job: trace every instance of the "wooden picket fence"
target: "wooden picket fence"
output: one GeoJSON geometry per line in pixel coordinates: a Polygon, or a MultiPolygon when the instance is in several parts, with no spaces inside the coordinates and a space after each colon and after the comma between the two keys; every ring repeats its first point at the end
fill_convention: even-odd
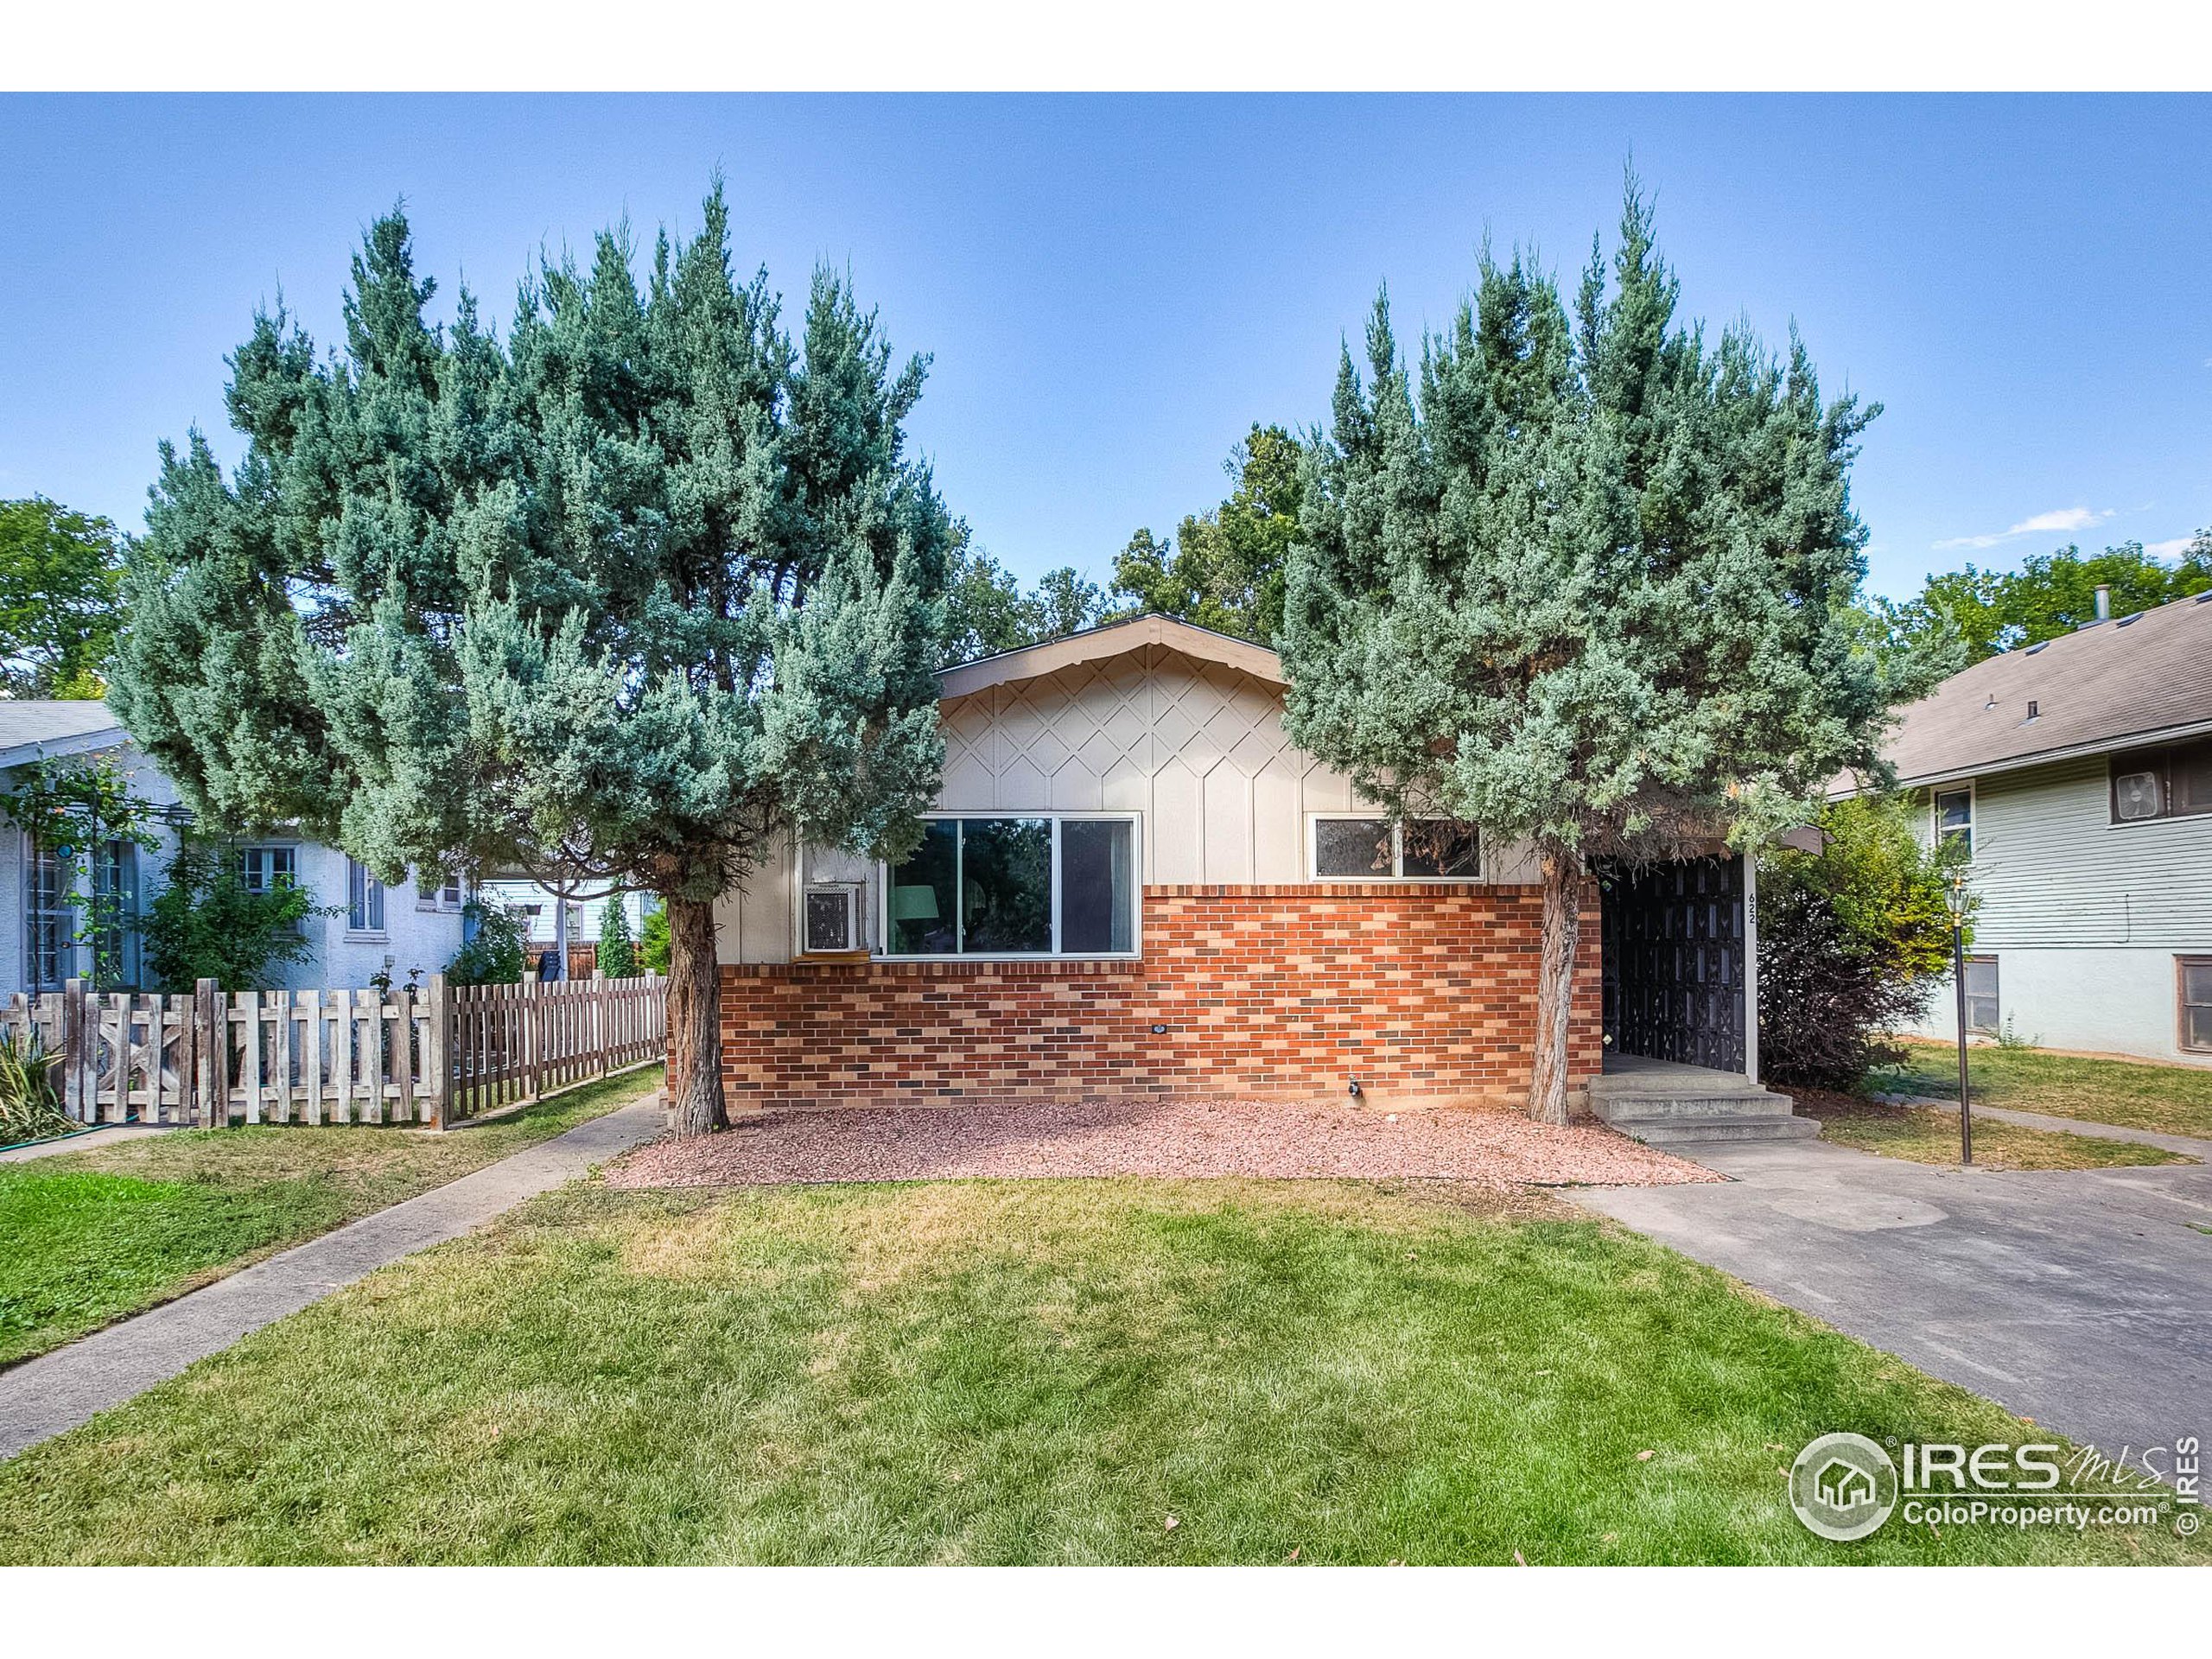
{"type": "Polygon", "coordinates": [[[418,989],[326,989],[226,994],[204,979],[191,995],[90,992],[77,980],[59,994],[10,996],[0,1007],[0,1031],[36,1034],[56,1068],[64,1114],[85,1124],[123,1122],[215,1127],[247,1123],[448,1125],[529,1101],[574,1084],[662,1059],[665,1047],[665,982],[660,976],[480,987],[450,987],[441,974],[418,989]]]}

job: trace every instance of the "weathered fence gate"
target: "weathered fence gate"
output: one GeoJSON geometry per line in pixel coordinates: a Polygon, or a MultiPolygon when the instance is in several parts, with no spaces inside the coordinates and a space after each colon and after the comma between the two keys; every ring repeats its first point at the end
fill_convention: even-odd
{"type": "Polygon", "coordinates": [[[232,1122],[450,1125],[582,1081],[661,1059],[665,1047],[665,981],[654,974],[638,978],[455,988],[436,975],[421,989],[327,989],[225,994],[204,980],[192,995],[92,993],[75,980],[62,992],[31,999],[16,993],[0,1006],[0,1030],[36,1036],[58,1068],[62,1110],[74,1121],[221,1127],[232,1122]]]}

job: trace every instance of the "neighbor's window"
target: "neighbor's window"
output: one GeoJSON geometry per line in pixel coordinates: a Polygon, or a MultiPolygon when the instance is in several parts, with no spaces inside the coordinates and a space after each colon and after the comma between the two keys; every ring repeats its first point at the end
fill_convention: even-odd
{"type": "Polygon", "coordinates": [[[296,849],[289,846],[248,846],[239,850],[239,872],[242,883],[249,891],[265,893],[281,882],[289,883],[296,881],[296,849]]]}
{"type": "Polygon", "coordinates": [[[2111,821],[2117,823],[2212,813],[2212,741],[2114,756],[2111,763],[2111,821]]]}
{"type": "Polygon", "coordinates": [[[347,863],[348,879],[348,929],[356,932],[380,932],[385,928],[385,885],[364,864],[349,857],[347,863]]]}
{"type": "Polygon", "coordinates": [[[1934,806],[1936,830],[1939,842],[1958,841],[1970,858],[1973,851],[1973,794],[1971,790],[1939,791],[1935,797],[1934,806]]]}
{"type": "Polygon", "coordinates": [[[1135,949],[1137,889],[1135,818],[1039,815],[931,817],[920,848],[886,875],[886,950],[892,956],[1091,956],[1129,953],[1135,949]]]}
{"type": "Polygon", "coordinates": [[[1998,958],[1993,956],[1967,957],[1965,966],[1967,1020],[1970,1031],[1993,1033],[1999,1030],[1998,958]]]}
{"type": "Polygon", "coordinates": [[[33,994],[61,989],[73,970],[73,896],[70,888],[68,868],[54,851],[26,835],[26,988],[33,994]]]}
{"type": "Polygon", "coordinates": [[[2185,1050],[2196,1052],[2212,1052],[2212,957],[2177,957],[2179,1004],[2179,1046],[2185,1050]]]}
{"type": "Polygon", "coordinates": [[[1452,879],[1473,880],[1480,877],[1479,838],[1473,826],[1449,819],[1411,818],[1395,826],[1381,817],[1322,816],[1313,818],[1313,868],[1316,878],[1342,880],[1452,879]]]}

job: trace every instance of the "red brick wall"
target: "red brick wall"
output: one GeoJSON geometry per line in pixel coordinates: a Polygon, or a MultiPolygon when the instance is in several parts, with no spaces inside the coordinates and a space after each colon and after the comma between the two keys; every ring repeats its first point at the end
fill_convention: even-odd
{"type": "MultiPolygon", "coordinates": [[[[732,1109],[867,1103],[936,1103],[1043,1096],[1176,1092],[1340,1094],[1351,1077],[1376,1092],[1524,1100],[1531,1066],[1540,893],[1531,886],[1333,884],[1324,886],[1166,886],[1144,889],[1141,961],[961,962],[724,965],[721,970],[725,1077],[732,1109]]],[[[1571,1037],[1573,1078],[1594,1074],[1600,1059],[1599,937],[1594,890],[1586,902],[1571,1037]]]]}

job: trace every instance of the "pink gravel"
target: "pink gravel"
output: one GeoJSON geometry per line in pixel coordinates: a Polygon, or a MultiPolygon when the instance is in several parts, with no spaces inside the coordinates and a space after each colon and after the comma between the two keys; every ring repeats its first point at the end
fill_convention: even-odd
{"type": "Polygon", "coordinates": [[[976,1178],[1022,1179],[1112,1176],[1446,1179],[1509,1190],[1529,1185],[1661,1185],[1723,1179],[1710,1171],[1598,1127],[1548,1128],[1504,1109],[1439,1109],[1389,1115],[1315,1102],[1284,1103],[1210,1096],[1157,1099],[1094,1099],[937,1108],[861,1108],[766,1113],[702,1141],[662,1141],[640,1148],[608,1169],[608,1184],[625,1188],[976,1178]]]}

